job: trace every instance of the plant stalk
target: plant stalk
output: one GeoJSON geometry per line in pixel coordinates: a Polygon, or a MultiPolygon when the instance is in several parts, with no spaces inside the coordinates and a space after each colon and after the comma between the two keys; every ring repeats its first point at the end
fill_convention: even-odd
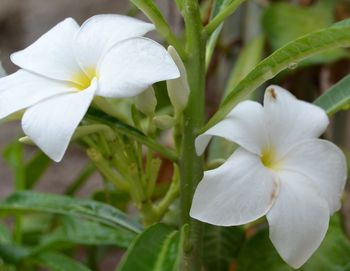
{"type": "Polygon", "coordinates": [[[197,271],[201,270],[201,247],[202,223],[193,219],[189,216],[193,195],[198,183],[201,179],[203,174],[203,158],[197,156],[194,144],[198,129],[203,125],[204,117],[204,106],[205,100],[204,96],[205,90],[205,54],[206,38],[203,33],[203,29],[197,0],[183,0],[183,13],[186,25],[187,47],[188,57],[185,62],[190,89],[190,94],[187,107],[184,112],[183,127],[183,137],[180,154],[180,182],[181,216],[183,225],[189,225],[189,230],[184,239],[184,250],[181,269],[183,271],[197,271]]]}

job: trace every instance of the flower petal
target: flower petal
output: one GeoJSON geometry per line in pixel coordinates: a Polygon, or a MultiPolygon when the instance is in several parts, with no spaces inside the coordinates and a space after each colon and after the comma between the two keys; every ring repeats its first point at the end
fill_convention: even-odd
{"type": "Polygon", "coordinates": [[[329,141],[318,139],[310,139],[293,146],[282,160],[282,170],[292,171],[303,175],[311,181],[311,185],[315,187],[323,199],[325,199],[328,203],[331,215],[341,207],[341,196],[345,186],[347,177],[347,171],[346,158],[340,149],[335,145],[329,141]]]}
{"type": "Polygon", "coordinates": [[[219,136],[236,143],[253,153],[260,155],[263,147],[268,145],[265,129],[265,124],[263,107],[259,103],[251,101],[245,101],[240,103],[221,121],[204,133],[197,137],[195,142],[197,154],[199,155],[203,153],[212,136],[219,136]]]}
{"type": "Polygon", "coordinates": [[[199,184],[195,192],[190,213],[192,217],[204,222],[216,225],[225,226],[241,225],[253,221],[266,214],[273,204],[278,193],[278,183],[273,174],[263,167],[258,156],[248,152],[241,148],[239,148],[223,165],[213,170],[205,172],[203,179],[199,184]]]}
{"type": "Polygon", "coordinates": [[[277,155],[281,155],[289,149],[292,145],[300,140],[319,137],[325,130],[329,123],[328,117],[323,109],[310,103],[305,102],[297,99],[288,91],[278,86],[271,86],[265,91],[264,105],[271,144],[276,147],[277,155]]]}
{"type": "Polygon", "coordinates": [[[10,114],[34,104],[42,100],[55,95],[65,93],[72,91],[70,87],[60,81],[52,80],[21,69],[18,71],[10,75],[0,79],[0,118],[4,118],[10,114]]]}
{"type": "Polygon", "coordinates": [[[79,29],[78,25],[72,18],[68,18],[59,23],[46,33],[40,37],[37,41],[25,49],[12,54],[11,57],[12,62],[24,69],[34,72],[53,79],[70,81],[73,80],[74,74],[78,74],[81,70],[74,56],[72,45],[73,38],[79,29]]]}
{"type": "Polygon", "coordinates": [[[25,113],[22,119],[22,126],[24,133],[28,136],[52,159],[57,162],[61,160],[68,146],[70,140],[76,128],[85,114],[92,100],[97,87],[97,81],[93,80],[91,86],[87,89],[83,91],[67,94],[65,94],[45,100],[28,109],[25,113]]]}
{"type": "Polygon", "coordinates": [[[135,96],[146,89],[152,84],[159,81],[177,78],[180,74],[176,65],[165,49],[159,44],[147,38],[132,38],[118,43],[110,50],[106,54],[103,59],[98,68],[99,86],[98,95],[102,96],[119,98],[135,96]]]}
{"type": "Polygon", "coordinates": [[[267,215],[268,222],[270,226],[270,238],[281,257],[292,267],[297,268],[304,264],[320,245],[325,235],[328,228],[329,218],[329,210],[326,201],[319,197],[316,191],[308,185],[309,181],[305,176],[292,172],[280,172],[280,193],[275,203],[267,215]]]}
{"type": "Polygon", "coordinates": [[[80,30],[75,38],[74,47],[77,58],[82,68],[88,68],[95,67],[105,52],[118,42],[129,38],[141,36],[154,29],[154,25],[131,17],[113,14],[100,14],[92,17],[85,21],[81,27],[80,30]]]}

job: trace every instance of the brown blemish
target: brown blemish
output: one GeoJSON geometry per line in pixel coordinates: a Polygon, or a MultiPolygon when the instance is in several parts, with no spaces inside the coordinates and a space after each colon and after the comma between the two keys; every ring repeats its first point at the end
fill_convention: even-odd
{"type": "Polygon", "coordinates": [[[274,88],[270,88],[269,91],[271,95],[271,96],[275,101],[277,99],[277,95],[275,89],[274,88]]]}
{"type": "Polygon", "coordinates": [[[271,203],[274,202],[277,196],[278,188],[278,186],[276,182],[274,182],[273,187],[272,194],[271,192],[270,199],[271,203]]]}

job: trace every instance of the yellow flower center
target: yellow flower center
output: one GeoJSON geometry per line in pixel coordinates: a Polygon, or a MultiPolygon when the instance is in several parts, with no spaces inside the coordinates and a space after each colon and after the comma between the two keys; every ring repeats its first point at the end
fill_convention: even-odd
{"type": "Polygon", "coordinates": [[[270,169],[275,170],[279,168],[279,163],[276,159],[276,153],[274,149],[272,148],[267,148],[263,150],[260,157],[262,162],[264,166],[270,169]]]}
{"type": "Polygon", "coordinates": [[[96,69],[93,67],[89,67],[91,68],[85,68],[84,71],[80,71],[76,73],[72,76],[72,86],[80,91],[82,91],[88,88],[91,84],[92,79],[96,77],[97,77],[96,69]]]}

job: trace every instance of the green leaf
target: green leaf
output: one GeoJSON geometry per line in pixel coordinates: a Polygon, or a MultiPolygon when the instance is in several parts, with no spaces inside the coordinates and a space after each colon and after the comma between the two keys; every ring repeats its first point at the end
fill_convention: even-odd
{"type": "Polygon", "coordinates": [[[36,251],[49,248],[81,244],[79,245],[111,245],[123,248],[127,248],[135,238],[136,234],[121,228],[111,228],[92,221],[88,221],[65,216],[60,219],[59,227],[54,230],[54,232],[43,237],[41,243],[38,248],[35,249],[36,251]]]}
{"type": "Polygon", "coordinates": [[[51,213],[56,214],[60,214],[89,219],[113,227],[119,228],[121,227],[136,233],[140,232],[140,227],[136,222],[132,221],[122,212],[108,205],[91,200],[70,198],[72,197],[25,191],[21,192],[16,192],[0,203],[0,213],[11,214],[19,212],[26,212],[30,211],[51,213]]]}
{"type": "Polygon", "coordinates": [[[91,271],[91,270],[82,264],[62,254],[53,252],[46,252],[41,254],[40,254],[35,257],[35,262],[41,266],[44,267],[48,268],[53,271],[91,271]]]}
{"type": "Polygon", "coordinates": [[[22,260],[30,255],[30,250],[23,247],[11,244],[0,244],[0,258],[4,260],[7,263],[15,264],[22,260]]]}
{"type": "Polygon", "coordinates": [[[320,247],[316,252],[310,259],[301,269],[303,271],[350,271],[350,243],[342,229],[340,218],[338,215],[332,217],[329,229],[327,234],[320,247]]]}
{"type": "Polygon", "coordinates": [[[34,187],[39,180],[46,171],[53,161],[45,155],[42,151],[38,151],[25,166],[26,185],[26,189],[30,189],[34,187]]]}
{"type": "Polygon", "coordinates": [[[299,62],[309,57],[333,48],[348,47],[350,46],[350,26],[339,26],[337,27],[332,27],[308,34],[296,40],[291,42],[279,49],[259,63],[235,88],[231,90],[215,115],[210,120],[200,132],[204,132],[226,116],[237,103],[248,95],[258,87],[284,70],[289,67],[291,68],[297,66],[299,62]]]}
{"type": "MultiPolygon", "coordinates": [[[[281,47],[287,43],[308,33],[330,26],[334,22],[333,15],[335,1],[332,2],[328,1],[320,1],[320,2],[310,7],[303,7],[288,3],[276,3],[269,6],[266,10],[263,17],[263,26],[273,50],[275,50],[281,47]]],[[[349,55],[348,52],[342,49],[335,49],[320,54],[307,60],[302,64],[316,64],[332,62],[349,55]]]]}
{"type": "Polygon", "coordinates": [[[170,227],[163,224],[157,224],[152,226],[142,233],[135,241],[124,256],[120,265],[117,269],[117,271],[177,271],[181,255],[180,251],[182,246],[180,238],[180,233],[170,227]]]}
{"type": "Polygon", "coordinates": [[[92,198],[97,201],[105,203],[109,205],[111,205],[122,211],[126,210],[130,201],[130,194],[124,191],[108,189],[107,188],[102,190],[97,190],[93,193],[92,198]]]}
{"type": "Polygon", "coordinates": [[[220,227],[206,224],[204,228],[203,243],[203,261],[207,269],[207,270],[224,271],[228,271],[229,267],[232,262],[237,256],[240,248],[243,243],[244,239],[244,231],[239,227],[220,227]]]}
{"type": "MultiPolygon", "coordinates": [[[[207,42],[206,53],[206,68],[208,68],[211,59],[220,34],[224,23],[223,23],[212,33],[207,42]]],[[[211,14],[210,19],[212,19],[224,8],[225,8],[230,1],[228,0],[215,0],[212,5],[212,10],[211,14]]]]}
{"type": "Polygon", "coordinates": [[[319,98],[314,101],[314,105],[315,104],[323,108],[327,113],[327,114],[331,115],[337,112],[337,111],[349,109],[350,103],[350,75],[348,75],[334,85],[329,89],[322,95],[319,98]]]}
{"type": "Polygon", "coordinates": [[[308,33],[327,27],[333,23],[333,9],[320,4],[309,7],[304,7],[289,3],[275,3],[266,8],[262,20],[263,26],[270,44],[274,51],[287,43],[308,33]]]}
{"type": "Polygon", "coordinates": [[[243,247],[241,252],[238,258],[238,267],[237,271],[292,271],[294,270],[290,267],[282,260],[273,246],[269,238],[269,234],[267,229],[261,230],[250,239],[246,243],[243,247]]]}

